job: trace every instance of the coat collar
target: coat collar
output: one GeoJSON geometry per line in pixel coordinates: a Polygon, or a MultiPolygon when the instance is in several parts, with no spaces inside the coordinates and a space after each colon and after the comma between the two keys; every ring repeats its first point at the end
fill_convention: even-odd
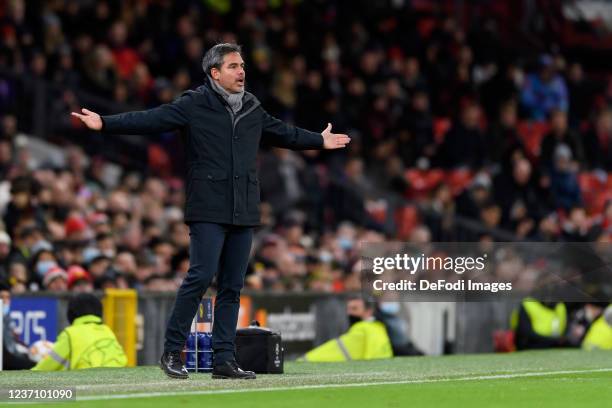
{"type": "Polygon", "coordinates": [[[97,316],[92,314],[87,314],[89,315],[84,315],[77,318],[73,320],[72,325],[79,325],[93,323],[97,324],[101,324],[102,323],[102,319],[101,318],[97,316]]]}
{"type": "MultiPolygon", "coordinates": [[[[209,102],[209,106],[215,110],[221,112],[226,112],[229,107],[223,99],[218,93],[213,90],[207,79],[204,84],[196,88],[195,92],[203,94],[209,102]]],[[[251,93],[246,90],[243,99],[243,104],[242,109],[235,115],[239,115],[253,106],[252,103],[260,104],[259,103],[258,99],[251,93]]]]}

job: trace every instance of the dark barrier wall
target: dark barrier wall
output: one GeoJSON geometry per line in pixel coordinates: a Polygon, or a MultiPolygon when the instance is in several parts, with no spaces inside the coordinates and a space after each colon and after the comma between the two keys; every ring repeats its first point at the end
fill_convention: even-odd
{"type": "MultiPolygon", "coordinates": [[[[242,297],[240,326],[244,326],[257,317],[263,318],[262,324],[282,333],[286,357],[289,359],[297,357],[314,346],[339,335],[348,328],[343,297],[337,295],[298,293],[286,294],[245,292],[242,297]]],[[[175,293],[145,293],[139,295],[138,305],[143,324],[140,330],[142,347],[138,352],[138,364],[156,364],[163,348],[163,337],[166,324],[175,297],[175,293]]]]}
{"type": "MultiPolygon", "coordinates": [[[[437,304],[433,302],[402,303],[402,315],[407,322],[407,331],[417,346],[428,354],[489,352],[493,351],[492,333],[495,329],[508,329],[509,317],[515,303],[505,302],[454,303],[437,304]]],[[[280,294],[276,293],[255,293],[245,292],[242,297],[240,326],[246,326],[253,319],[257,317],[267,326],[282,333],[287,360],[298,357],[311,348],[339,335],[348,329],[348,323],[345,313],[345,296],[335,294],[303,293],[280,294]]],[[[137,360],[139,365],[157,365],[163,346],[164,329],[175,297],[175,293],[140,293],[138,299],[138,331],[137,360]]],[[[20,296],[13,296],[13,300],[22,299],[22,304],[35,304],[35,299],[45,299],[44,304],[53,304],[54,310],[37,310],[34,306],[29,313],[27,307],[15,311],[15,317],[19,319],[31,342],[38,340],[38,333],[52,327],[59,332],[67,325],[66,310],[69,294],[55,294],[37,293],[20,296]]],[[[54,339],[57,333],[46,333],[48,339],[54,339]]]]}

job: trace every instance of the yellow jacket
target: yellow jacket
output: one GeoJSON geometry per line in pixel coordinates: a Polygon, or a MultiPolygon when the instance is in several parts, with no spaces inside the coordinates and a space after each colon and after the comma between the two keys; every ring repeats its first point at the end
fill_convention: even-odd
{"type": "Polygon", "coordinates": [[[93,315],[84,315],[74,320],[72,325],[63,330],[59,335],[52,351],[31,370],[44,371],[71,370],[98,367],[125,367],[127,363],[127,358],[122,348],[111,329],[103,323],[100,317],[93,315]]]}
{"type": "Polygon", "coordinates": [[[349,331],[337,338],[328,341],[305,354],[304,360],[312,362],[336,362],[354,360],[364,360],[390,358],[393,357],[392,347],[385,326],[380,321],[362,321],[352,325],[349,331]]]}
{"type": "Polygon", "coordinates": [[[604,318],[604,316],[601,316],[593,322],[586,334],[582,342],[582,348],[586,350],[602,349],[603,350],[612,350],[612,327],[604,318]]]}

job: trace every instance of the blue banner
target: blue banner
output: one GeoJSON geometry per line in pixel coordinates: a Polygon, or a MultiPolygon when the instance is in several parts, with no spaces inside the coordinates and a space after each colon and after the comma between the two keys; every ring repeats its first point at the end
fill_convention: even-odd
{"type": "Polygon", "coordinates": [[[20,338],[25,344],[30,345],[39,340],[44,340],[55,341],[57,336],[57,312],[58,300],[54,298],[34,297],[15,297],[11,300],[10,309],[10,317],[15,331],[19,334],[20,338]]]}

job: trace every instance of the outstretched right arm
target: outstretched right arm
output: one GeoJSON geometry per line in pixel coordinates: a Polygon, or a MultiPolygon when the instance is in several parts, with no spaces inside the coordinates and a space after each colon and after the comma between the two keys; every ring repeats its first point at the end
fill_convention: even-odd
{"type": "Polygon", "coordinates": [[[152,109],[141,111],[136,111],[113,115],[101,116],[96,113],[83,108],[81,113],[72,112],[72,115],[80,119],[89,129],[96,130],[101,130],[110,133],[141,134],[162,132],[176,129],[182,127],[188,123],[188,119],[189,106],[191,103],[191,97],[187,92],[169,104],[164,104],[152,109]]]}

